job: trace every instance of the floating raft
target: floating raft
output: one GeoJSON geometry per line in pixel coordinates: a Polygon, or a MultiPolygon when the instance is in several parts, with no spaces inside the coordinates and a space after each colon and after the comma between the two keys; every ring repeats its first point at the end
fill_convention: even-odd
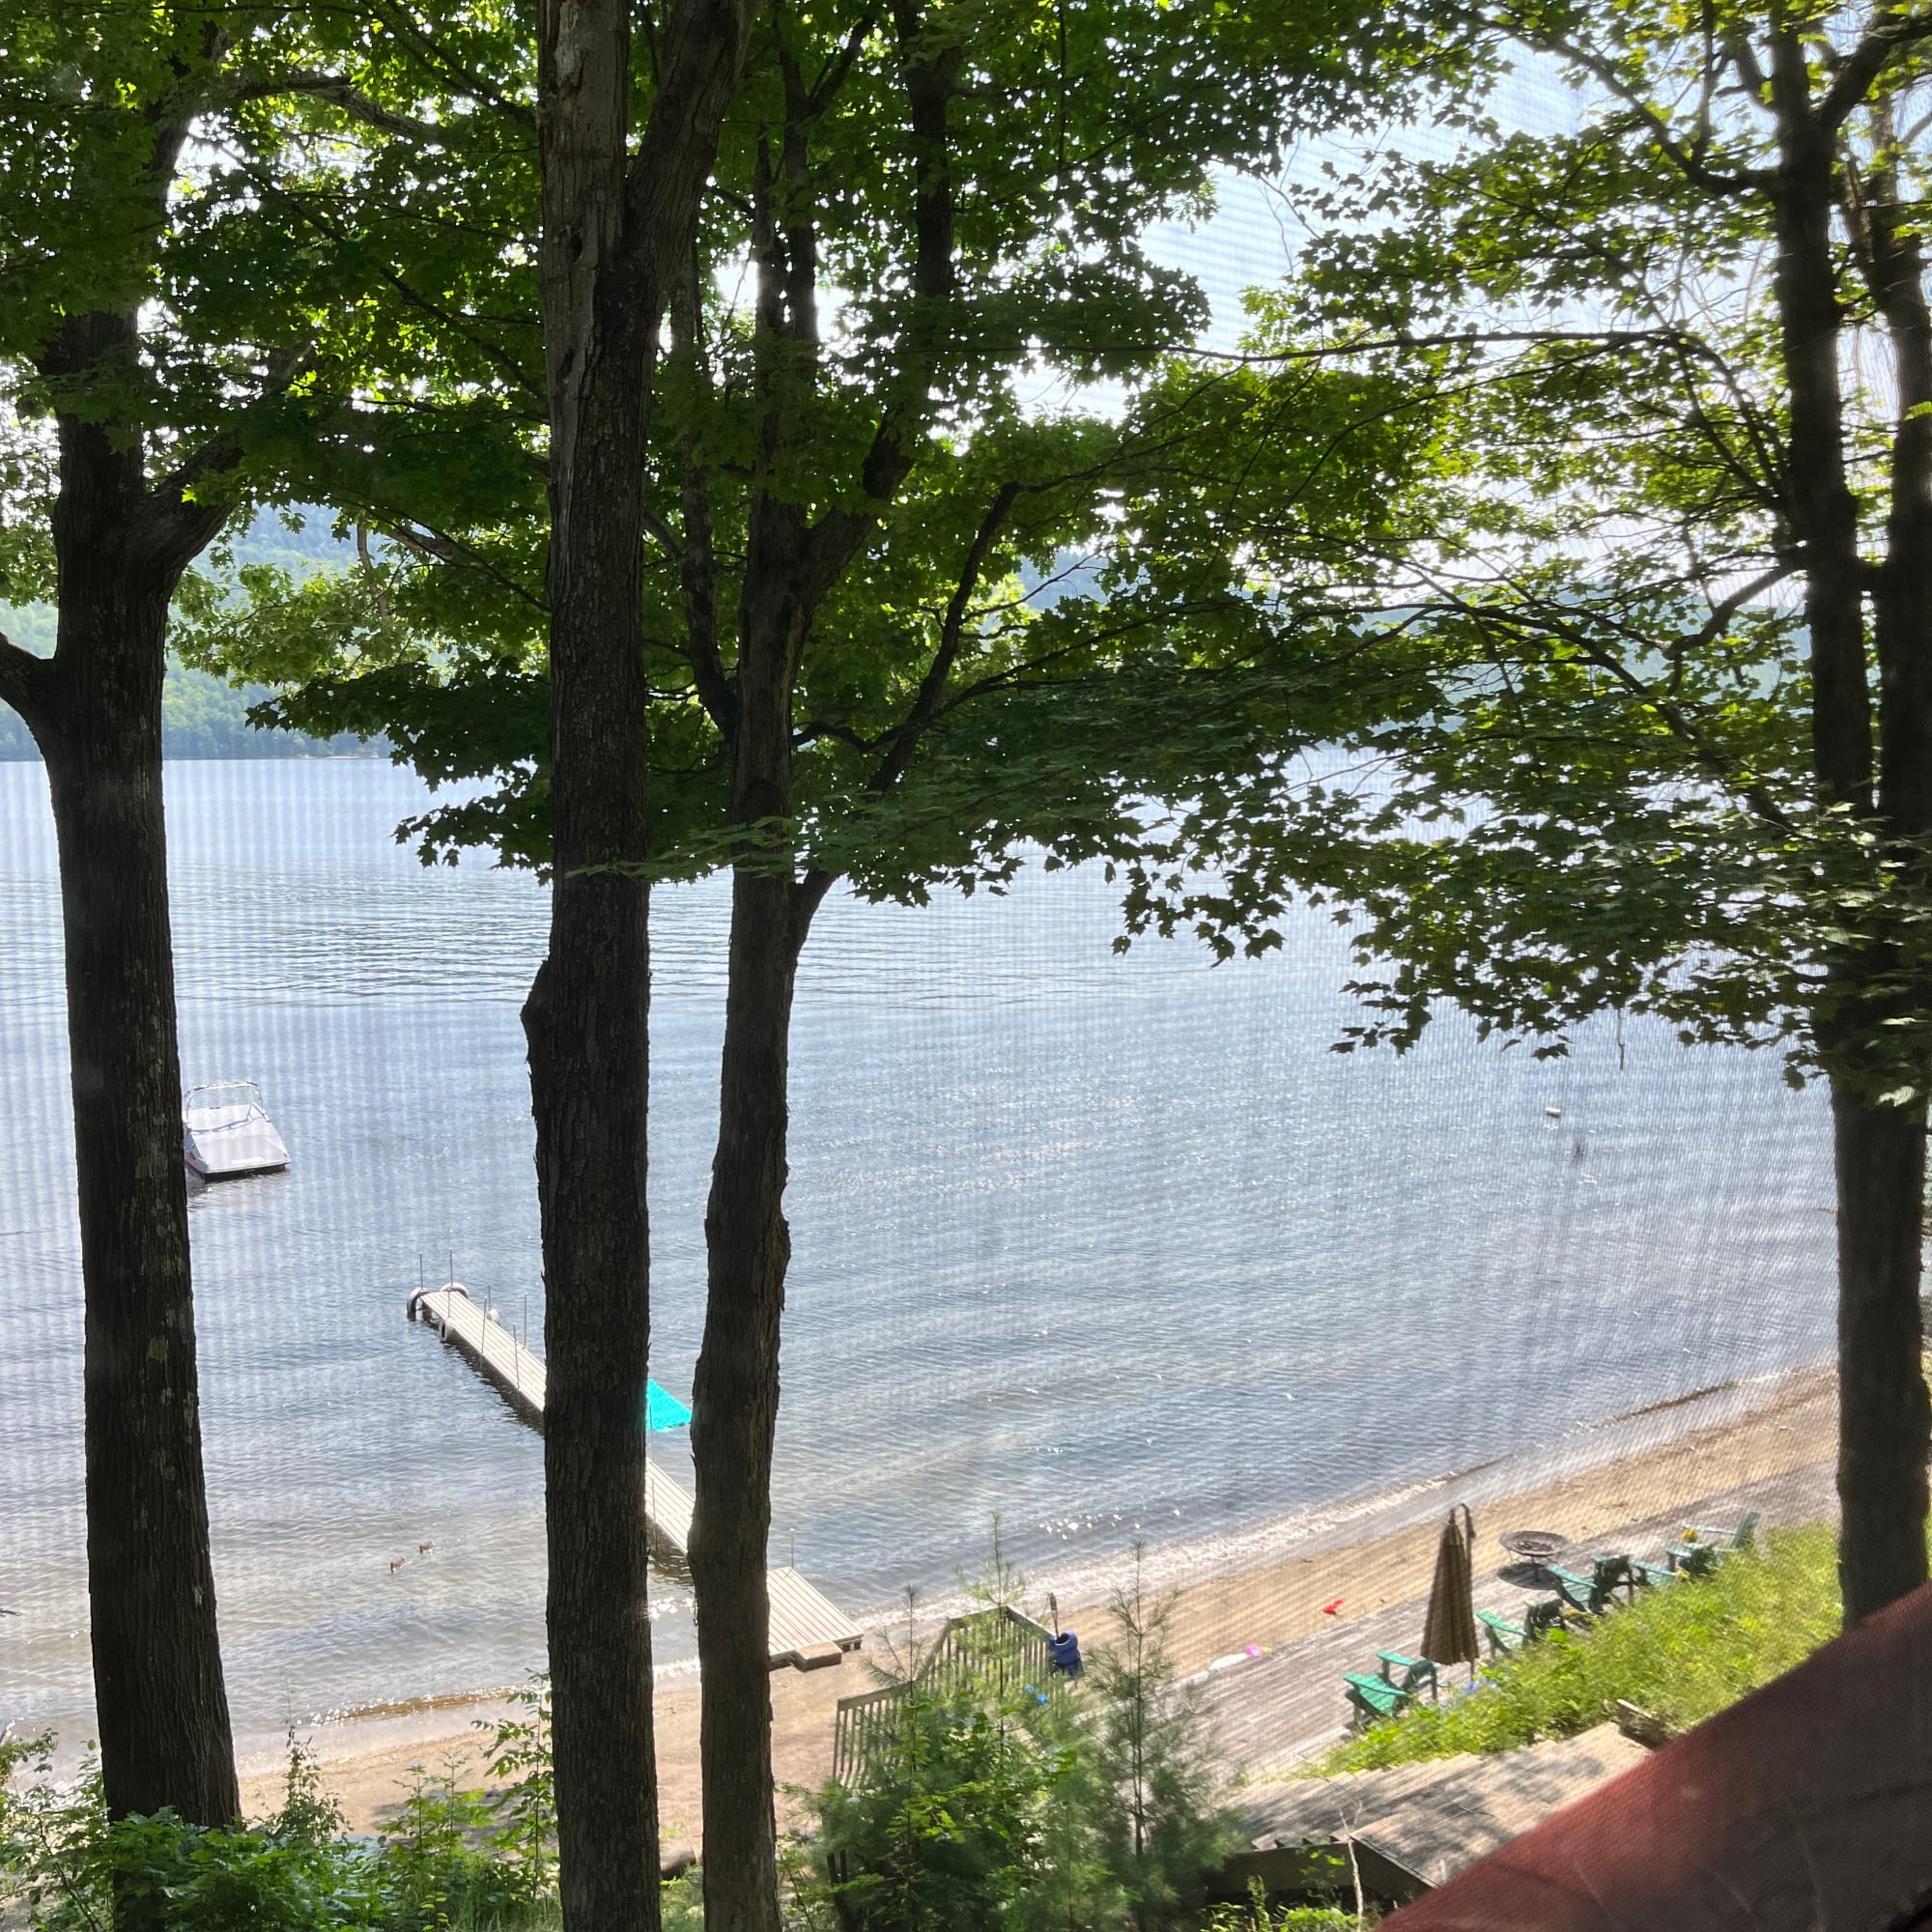
{"type": "MultiPolygon", "coordinates": [[[[410,1319],[427,1321],[503,1393],[526,1419],[541,1427],[547,1384],[545,1362],[497,1320],[494,1311],[473,1301],[463,1285],[453,1282],[436,1291],[419,1291],[409,1298],[410,1319]]],[[[794,1567],[768,1572],[770,1665],[807,1669],[837,1662],[842,1654],[860,1647],[862,1632],[794,1567]]],[[[644,1508],[647,1533],[655,1548],[680,1569],[687,1563],[695,1499],[647,1455],[644,1508]]],[[[651,1428],[675,1427],[689,1415],[674,1399],[652,1382],[648,1397],[651,1428]]]]}

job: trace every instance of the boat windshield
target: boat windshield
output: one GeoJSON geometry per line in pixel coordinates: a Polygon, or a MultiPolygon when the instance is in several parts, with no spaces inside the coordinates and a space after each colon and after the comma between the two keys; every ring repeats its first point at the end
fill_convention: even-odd
{"type": "Polygon", "coordinates": [[[230,1081],[204,1085],[190,1090],[184,1095],[184,1120],[199,1131],[208,1132],[240,1125],[252,1119],[267,1119],[266,1108],[259,1089],[253,1081],[230,1081]]]}

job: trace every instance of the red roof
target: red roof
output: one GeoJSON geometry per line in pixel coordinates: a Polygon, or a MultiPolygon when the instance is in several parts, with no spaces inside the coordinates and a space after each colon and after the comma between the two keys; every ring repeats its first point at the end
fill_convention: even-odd
{"type": "Polygon", "coordinates": [[[1673,1742],[1643,1763],[1492,1854],[1384,1921],[1395,1932],[1888,1932],[1932,1896],[1932,1585],[1926,1585],[1826,1646],[1799,1667],[1673,1742]]]}

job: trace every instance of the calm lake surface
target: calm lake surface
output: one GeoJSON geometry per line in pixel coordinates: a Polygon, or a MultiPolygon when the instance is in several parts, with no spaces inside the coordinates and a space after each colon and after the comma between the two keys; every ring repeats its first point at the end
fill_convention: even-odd
{"type": "MultiPolygon", "coordinates": [[[[773,1548],[853,1610],[947,1585],[982,1548],[995,1511],[1024,1564],[1057,1573],[1116,1555],[1132,1537],[1189,1544],[1549,1440],[1581,1421],[1830,1352],[1832,1332],[1829,1147],[1821,1096],[1789,1094],[1771,1056],[1682,1050],[1659,1028],[1593,1029],[1568,1063],[1500,1053],[1453,1016],[1409,1059],[1327,1051],[1350,1012],[1340,934],[1319,915],[1295,925],[1286,954],[1213,970],[1192,941],[1110,951],[1119,914],[1099,875],[1029,873],[1009,894],[906,911],[829,901],[808,951],[797,1011],[789,1297],[773,1548]]],[[[224,1645],[239,1727],[253,1737],[328,1710],[515,1682],[542,1662],[541,1441],[404,1310],[419,1272],[456,1277],[541,1334],[537,1218],[519,1007],[544,947],[545,891],[482,863],[427,870],[391,835],[426,797],[412,777],[373,761],[173,764],[168,781],[185,1080],[256,1077],[293,1152],[289,1173],[200,1190],[191,1201],[206,1435],[224,1645]]],[[[0,763],[0,1720],[83,1719],[88,1707],[79,1414],[81,1321],[53,838],[41,767],[0,763]]],[[[655,1375],[686,1397],[702,1320],[702,1206],[714,1129],[726,897],[717,882],[658,896],[654,1009],[655,1375]]],[[[687,1598],[670,1586],[658,1597],[660,1661],[692,1655],[687,1598]]]]}

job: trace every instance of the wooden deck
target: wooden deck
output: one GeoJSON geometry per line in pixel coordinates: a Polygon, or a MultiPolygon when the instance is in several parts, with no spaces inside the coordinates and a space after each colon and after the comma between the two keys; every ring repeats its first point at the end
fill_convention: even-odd
{"type": "MultiPolygon", "coordinates": [[[[1201,1688],[1211,1752],[1226,1776],[1266,1779],[1332,1747],[1348,1736],[1349,1710],[1341,1687],[1344,1672],[1373,1667],[1378,1647],[1412,1650],[1419,1644],[1428,1601],[1420,1595],[1290,1642],[1264,1656],[1205,1676],[1201,1688]]],[[[1772,1525],[1835,1519],[1837,1506],[1831,1464],[1817,1463],[1721,1492],[1625,1529],[1588,1540],[1565,1560],[1587,1569],[1589,1551],[1632,1550],[1640,1553],[1673,1540],[1686,1521],[1731,1522],[1755,1508],[1772,1525]]],[[[1529,1598],[1547,1593],[1508,1579],[1484,1566],[1475,1577],[1474,1605],[1516,1617],[1529,1598]]],[[[1460,1665],[1444,1681],[1464,1675],[1460,1665]]],[[[1481,1547],[1487,1559],[1493,1541],[1481,1547]]]]}
{"type": "MultiPolygon", "coordinates": [[[[1231,1861],[1226,1876],[1236,1891],[1252,1877],[1279,1881],[1293,1866],[1272,1855],[1305,1853],[1319,1847],[1351,1848],[1365,1881],[1381,1895],[1405,1898],[1444,1884],[1460,1871],[1541,1823],[1543,1819],[1649,1759],[1649,1752],[1607,1724],[1566,1740],[1542,1743],[1488,1756],[1459,1756],[1344,1776],[1241,1788],[1230,1794],[1253,1850],[1231,1861]]],[[[1346,1868],[1330,1863],[1338,1879],[1346,1868]]]]}
{"type": "MultiPolygon", "coordinates": [[[[493,1311],[473,1300],[460,1283],[411,1295],[410,1318],[426,1321],[495,1385],[527,1421],[541,1428],[547,1384],[544,1361],[497,1319],[493,1311]]],[[[808,1668],[838,1662],[842,1654],[859,1648],[863,1634],[854,1622],[792,1567],[770,1570],[770,1666],[808,1668]]],[[[695,1498],[647,1455],[644,1508],[647,1533],[658,1555],[681,1572],[687,1566],[695,1498]]]]}
{"type": "Polygon", "coordinates": [[[768,1572],[770,1662],[774,1669],[788,1664],[804,1670],[837,1662],[844,1653],[859,1649],[863,1634],[855,1623],[794,1568],[781,1567],[768,1572]]]}

